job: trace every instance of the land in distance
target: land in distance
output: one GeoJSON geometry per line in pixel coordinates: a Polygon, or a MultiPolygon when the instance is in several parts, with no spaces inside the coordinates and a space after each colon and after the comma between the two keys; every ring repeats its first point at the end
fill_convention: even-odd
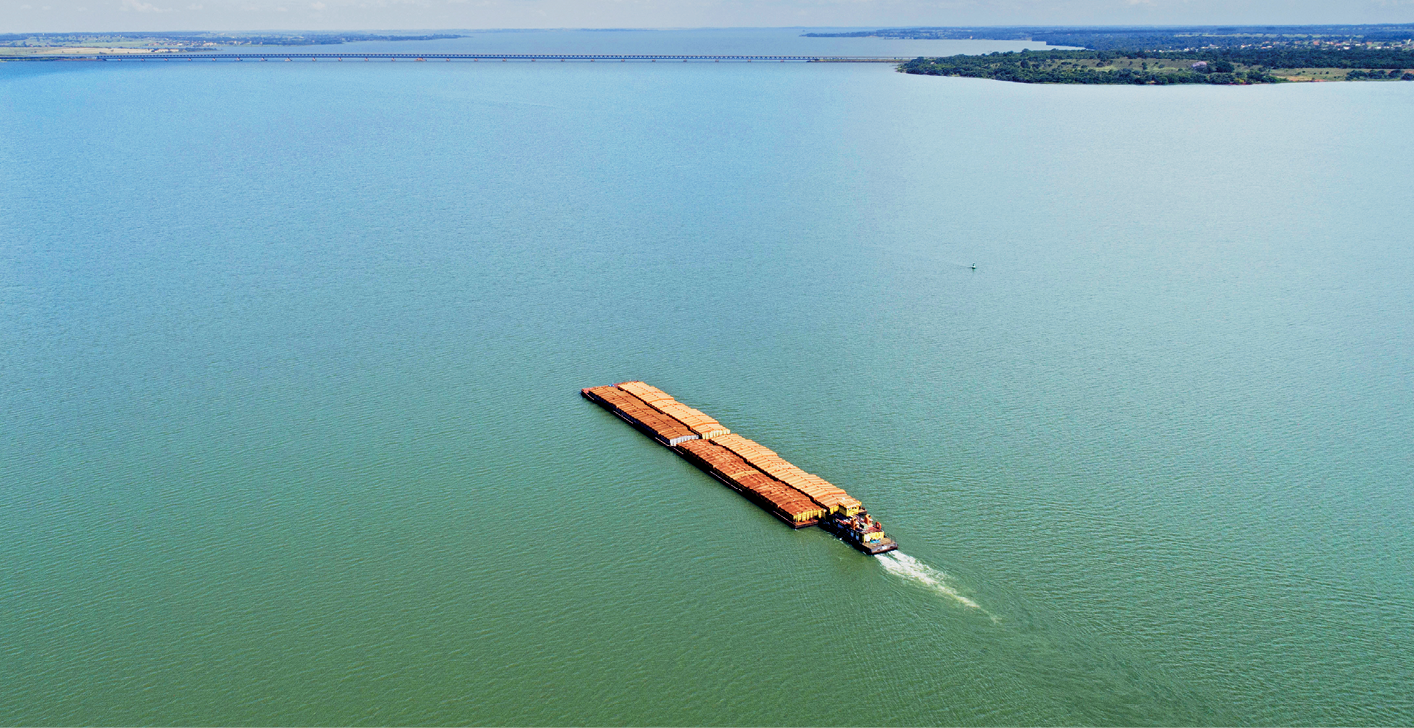
{"type": "Polygon", "coordinates": [[[332,45],[362,41],[436,40],[463,37],[455,34],[422,35],[339,33],[242,33],[202,32],[165,33],[116,32],[112,33],[68,33],[0,34],[0,56],[53,56],[103,54],[125,55],[211,51],[243,46],[295,46],[332,45]]]}
{"type": "Polygon", "coordinates": [[[1414,80],[1414,24],[1398,25],[1255,26],[1154,28],[1146,27],[901,28],[843,33],[809,33],[809,37],[875,37],[921,39],[953,39],[1030,40],[1070,48],[1064,49],[915,59],[899,66],[904,73],[973,77],[1031,83],[1111,84],[1239,84],[1336,80],[1414,80]]]}

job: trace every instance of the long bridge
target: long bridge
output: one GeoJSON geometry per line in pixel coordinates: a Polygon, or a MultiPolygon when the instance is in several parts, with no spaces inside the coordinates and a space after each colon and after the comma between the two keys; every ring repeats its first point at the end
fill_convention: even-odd
{"type": "Polygon", "coordinates": [[[628,55],[606,54],[478,54],[456,53],[266,53],[159,53],[105,53],[0,55],[0,61],[22,60],[26,61],[187,62],[206,62],[333,61],[340,62],[405,61],[420,62],[443,61],[478,61],[625,62],[772,62],[899,63],[910,59],[893,57],[853,56],[747,55],[628,55]]]}

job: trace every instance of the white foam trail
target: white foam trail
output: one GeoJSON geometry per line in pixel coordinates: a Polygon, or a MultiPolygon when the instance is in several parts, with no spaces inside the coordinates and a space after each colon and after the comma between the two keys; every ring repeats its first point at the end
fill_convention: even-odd
{"type": "Polygon", "coordinates": [[[946,574],[900,551],[893,551],[880,555],[877,559],[887,571],[897,576],[921,584],[938,593],[948,597],[969,608],[976,609],[996,618],[971,599],[959,593],[947,583],[948,578],[946,574]]]}

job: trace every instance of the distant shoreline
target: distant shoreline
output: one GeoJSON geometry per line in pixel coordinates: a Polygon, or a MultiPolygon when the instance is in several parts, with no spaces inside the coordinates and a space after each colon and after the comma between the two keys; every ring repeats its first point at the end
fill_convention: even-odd
{"type": "Polygon", "coordinates": [[[1297,82],[1388,80],[1414,81],[1414,53],[1405,64],[1377,59],[1370,66],[1353,65],[1348,54],[1333,58],[1307,55],[1306,64],[1286,66],[1266,65],[1257,59],[1235,62],[1228,59],[1230,54],[1195,52],[1022,51],[975,56],[956,56],[937,58],[919,58],[900,64],[898,71],[909,74],[979,78],[1024,83],[1092,85],[1246,85],[1297,82]]]}
{"type": "Polygon", "coordinates": [[[981,78],[1022,83],[1104,85],[1243,85],[1297,82],[1348,81],[1414,81],[1414,24],[1394,25],[1185,27],[1181,28],[1101,27],[915,28],[803,33],[803,38],[881,38],[893,40],[1018,41],[1046,44],[1044,49],[935,57],[857,56],[841,54],[852,41],[829,44],[832,55],[815,55],[795,43],[787,55],[762,55],[778,48],[764,45],[748,55],[493,52],[479,44],[437,44],[437,52],[371,52],[370,42],[449,40],[469,37],[455,32],[434,34],[287,32],[76,33],[0,34],[0,61],[245,60],[364,60],[410,61],[769,62],[890,63],[906,74],[981,78]],[[480,53],[445,52],[463,45],[480,53]]]}
{"type": "Polygon", "coordinates": [[[1049,50],[917,58],[901,65],[899,70],[909,74],[971,77],[1027,83],[1157,85],[1187,84],[1240,85],[1305,81],[1414,80],[1414,24],[1388,25],[1132,27],[905,28],[843,33],[807,33],[806,37],[868,37],[920,40],[984,39],[989,40],[1023,40],[1070,47],[1077,50],[1049,50]]]}
{"type": "Polygon", "coordinates": [[[114,32],[110,33],[60,33],[0,34],[0,58],[22,58],[43,56],[180,54],[219,51],[242,47],[280,46],[285,47],[339,45],[352,42],[445,40],[465,37],[459,34],[431,34],[413,35],[346,33],[232,33],[208,32],[155,33],[114,32]]]}

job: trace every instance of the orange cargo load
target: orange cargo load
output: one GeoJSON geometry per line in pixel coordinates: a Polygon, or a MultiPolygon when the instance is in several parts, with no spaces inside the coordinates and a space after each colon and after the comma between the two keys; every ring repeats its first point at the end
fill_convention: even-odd
{"type": "Polygon", "coordinates": [[[675,399],[662,390],[635,379],[617,384],[581,389],[582,396],[606,408],[661,443],[669,446],[694,465],[710,473],[778,517],[796,527],[811,525],[828,514],[841,511],[851,514],[860,510],[861,503],[821,477],[803,471],[763,445],[731,432],[712,417],[675,399]]]}
{"type": "Polygon", "coordinates": [[[616,385],[619,389],[623,390],[649,403],[664,401],[673,401],[673,398],[665,392],[657,388],[640,381],[629,381],[616,385]]]}
{"type": "Polygon", "coordinates": [[[701,437],[706,438],[729,434],[730,430],[722,426],[721,423],[702,412],[675,400],[665,400],[652,402],[652,406],[679,421],[701,437]]]}

